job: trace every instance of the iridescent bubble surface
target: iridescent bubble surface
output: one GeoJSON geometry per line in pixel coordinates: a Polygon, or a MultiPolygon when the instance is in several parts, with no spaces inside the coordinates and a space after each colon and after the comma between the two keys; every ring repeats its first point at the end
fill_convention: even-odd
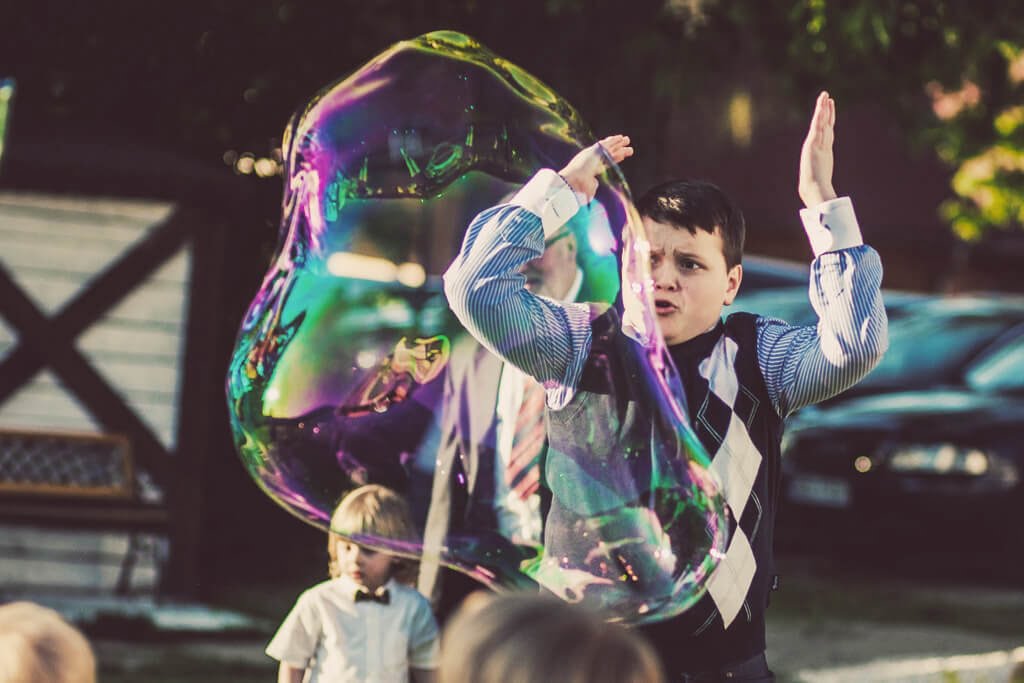
{"type": "MultiPolygon", "coordinates": [[[[393,46],[345,79],[324,88],[290,121],[284,136],[285,184],[279,242],[272,264],[244,319],[226,385],[233,432],[241,458],[258,485],[281,506],[308,522],[327,530],[332,510],[345,493],[365,483],[384,484],[406,495],[421,527],[427,513],[444,416],[458,407],[444,395],[446,370],[466,333],[448,308],[439,277],[457,253],[466,227],[477,213],[500,202],[541,168],[557,168],[595,139],[573,107],[531,75],[460,33],[436,32],[393,46]]],[[[606,446],[599,465],[585,433],[574,446],[551,449],[545,465],[553,499],[542,546],[521,546],[491,530],[459,528],[437,545],[364,535],[352,540],[371,547],[440,562],[497,589],[542,587],[566,599],[595,603],[613,619],[637,623],[676,615],[700,597],[726,543],[727,517],[704,452],[689,427],[678,378],[666,355],[653,312],[647,244],[621,172],[611,163],[594,202],[572,220],[587,297],[618,310],[631,339],[622,347],[633,372],[609,387],[613,395],[643,399],[644,438],[606,446]]]]}

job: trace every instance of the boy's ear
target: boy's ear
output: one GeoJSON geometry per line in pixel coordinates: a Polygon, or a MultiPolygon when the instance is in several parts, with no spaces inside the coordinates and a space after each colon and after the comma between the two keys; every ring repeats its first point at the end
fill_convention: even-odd
{"type": "Polygon", "coordinates": [[[725,305],[731,305],[737,295],[742,279],[743,270],[741,264],[738,264],[730,269],[727,275],[727,287],[723,303],[725,305]]]}

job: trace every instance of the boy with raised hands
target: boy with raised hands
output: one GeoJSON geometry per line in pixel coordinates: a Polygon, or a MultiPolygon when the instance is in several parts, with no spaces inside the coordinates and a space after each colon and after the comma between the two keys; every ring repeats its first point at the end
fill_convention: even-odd
{"type": "MultiPolygon", "coordinates": [[[[765,609],[774,584],[773,535],[780,475],[780,447],[784,418],[795,410],[837,394],[859,381],[878,363],[888,345],[887,322],[880,291],[882,268],[877,252],[864,244],[850,198],[837,198],[832,185],[835,103],[826,92],[820,93],[800,156],[798,192],[806,207],[800,215],[814,253],[809,294],[820,321],[814,326],[797,326],[743,312],[721,318],[740,288],[745,224],[741,211],[719,188],[707,182],[673,181],[653,187],[636,202],[650,246],[655,310],[659,328],[681,378],[694,430],[709,454],[733,520],[728,548],[707,582],[706,596],[680,616],[641,628],[658,650],[671,681],[774,681],[765,658],[765,609]]],[[[615,309],[555,301],[531,293],[516,272],[543,251],[545,237],[552,235],[596,192],[605,161],[596,145],[580,152],[559,172],[541,170],[508,203],[483,211],[470,225],[461,251],[445,275],[445,291],[454,313],[482,344],[545,384],[548,390],[548,438],[553,450],[610,423],[614,434],[628,434],[637,425],[621,424],[615,397],[589,384],[588,363],[599,355],[606,363],[627,336],[615,309]]],[[[598,143],[617,164],[634,153],[627,137],[616,134],[598,143]]],[[[585,447],[601,458],[614,451],[615,444],[590,441],[585,447]]]]}

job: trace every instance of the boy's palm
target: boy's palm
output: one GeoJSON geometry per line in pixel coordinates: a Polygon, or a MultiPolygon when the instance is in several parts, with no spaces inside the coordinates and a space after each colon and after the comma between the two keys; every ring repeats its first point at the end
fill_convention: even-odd
{"type": "Polygon", "coordinates": [[[612,135],[578,152],[559,173],[574,191],[585,195],[588,201],[592,199],[596,193],[598,185],[598,177],[605,169],[606,163],[602,148],[615,163],[619,163],[633,154],[633,148],[629,145],[630,141],[628,137],[623,135],[612,135]]]}
{"type": "Polygon", "coordinates": [[[802,147],[800,161],[798,192],[805,205],[809,207],[836,197],[832,184],[832,178],[834,162],[833,152],[835,113],[835,102],[826,92],[822,92],[818,97],[808,133],[802,147]]]}

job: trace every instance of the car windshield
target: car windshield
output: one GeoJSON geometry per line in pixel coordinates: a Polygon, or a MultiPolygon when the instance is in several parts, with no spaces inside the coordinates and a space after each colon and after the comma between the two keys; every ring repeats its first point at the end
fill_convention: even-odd
{"type": "Polygon", "coordinates": [[[1014,341],[985,357],[971,367],[966,376],[967,384],[974,389],[986,392],[1024,392],[1024,336],[1018,336],[1014,341]]]}
{"type": "MultiPolygon", "coordinates": [[[[726,316],[736,311],[750,312],[761,316],[780,319],[792,325],[814,325],[817,321],[817,315],[811,305],[806,285],[796,288],[790,287],[748,292],[746,288],[746,275],[744,270],[743,284],[739,294],[730,308],[722,312],[726,316]]],[[[931,300],[929,296],[893,290],[883,290],[883,298],[890,323],[913,315],[916,308],[924,302],[931,300]]]]}
{"type": "Polygon", "coordinates": [[[809,301],[806,287],[797,290],[787,289],[759,291],[750,294],[742,293],[736,299],[732,307],[723,311],[723,316],[739,311],[749,312],[766,317],[779,319],[794,325],[814,324],[816,315],[809,301]]]}
{"type": "Polygon", "coordinates": [[[750,255],[745,255],[743,266],[743,291],[748,293],[779,288],[799,287],[806,291],[809,275],[809,267],[806,263],[792,262],[750,255]]]}
{"type": "Polygon", "coordinates": [[[968,361],[989,343],[1014,324],[1015,320],[1003,316],[962,314],[950,315],[930,315],[926,313],[892,322],[889,327],[890,347],[880,363],[859,385],[859,389],[904,388],[933,385],[957,376],[968,361]]]}

